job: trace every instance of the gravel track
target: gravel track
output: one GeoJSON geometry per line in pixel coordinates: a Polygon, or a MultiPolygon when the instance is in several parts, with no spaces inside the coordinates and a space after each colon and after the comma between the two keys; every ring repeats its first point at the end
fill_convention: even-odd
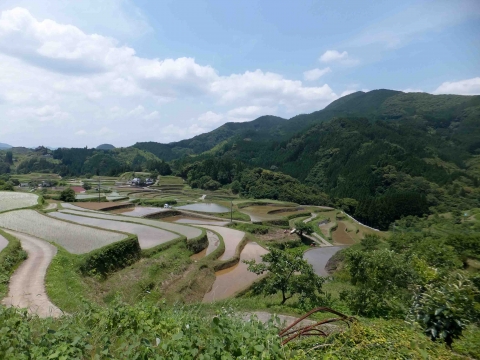
{"type": "Polygon", "coordinates": [[[64,314],[62,311],[49,301],[45,289],[45,277],[48,266],[55,255],[57,251],[56,247],[42,240],[32,236],[12,231],[6,231],[10,234],[16,237],[21,243],[22,247],[28,254],[28,258],[19,266],[10,279],[9,290],[8,296],[2,302],[3,305],[23,308],[27,308],[29,313],[37,315],[41,317],[58,317],[64,314]]]}

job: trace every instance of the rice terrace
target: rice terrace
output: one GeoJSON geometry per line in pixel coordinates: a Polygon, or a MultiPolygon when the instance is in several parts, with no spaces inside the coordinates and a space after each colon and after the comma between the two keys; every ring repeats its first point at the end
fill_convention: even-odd
{"type": "Polygon", "coordinates": [[[480,360],[480,1],[280,1],[116,1],[1,1],[0,11],[0,360],[105,360],[109,359],[162,360],[355,360],[388,359],[480,360]]]}

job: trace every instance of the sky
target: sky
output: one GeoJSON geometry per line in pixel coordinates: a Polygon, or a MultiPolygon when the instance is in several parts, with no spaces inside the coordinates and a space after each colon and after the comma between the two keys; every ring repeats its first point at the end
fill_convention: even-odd
{"type": "Polygon", "coordinates": [[[340,97],[358,90],[367,91],[384,88],[414,93],[480,95],[480,0],[389,1],[340,0],[334,1],[298,1],[150,0],[1,0],[0,5],[0,142],[15,146],[92,147],[105,143],[127,147],[139,141],[170,142],[188,138],[214,129],[227,122],[251,121],[262,115],[276,115],[286,118],[319,110],[340,97]]]}

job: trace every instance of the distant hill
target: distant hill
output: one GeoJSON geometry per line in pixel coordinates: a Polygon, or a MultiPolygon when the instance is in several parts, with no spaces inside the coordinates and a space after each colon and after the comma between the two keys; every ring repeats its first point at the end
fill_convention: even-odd
{"type": "Polygon", "coordinates": [[[13,147],[14,146],[8,145],[10,144],[0,143],[0,150],[9,149],[13,147]]]}
{"type": "Polygon", "coordinates": [[[322,110],[307,114],[298,115],[288,120],[274,116],[263,116],[252,121],[240,123],[227,123],[208,133],[202,134],[190,139],[165,144],[154,142],[144,142],[136,143],[133,147],[150,152],[162,159],[168,161],[181,158],[186,155],[200,154],[211,149],[228,140],[236,139],[241,140],[245,139],[252,142],[284,141],[314,125],[330,120],[336,117],[364,117],[371,121],[383,120],[392,121],[422,119],[434,127],[448,126],[455,117],[465,119],[457,132],[468,136],[471,121],[479,116],[477,111],[480,101],[480,96],[442,95],[433,95],[425,93],[404,93],[400,91],[381,89],[368,92],[359,91],[343,97],[333,102],[322,110]]]}
{"type": "Polygon", "coordinates": [[[114,146],[110,144],[102,144],[98,146],[97,145],[96,149],[101,150],[110,150],[115,149],[115,146],[114,146]]]}

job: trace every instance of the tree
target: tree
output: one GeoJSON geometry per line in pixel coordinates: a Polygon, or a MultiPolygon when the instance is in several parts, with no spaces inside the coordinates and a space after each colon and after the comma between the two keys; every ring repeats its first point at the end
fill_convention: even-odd
{"type": "Polygon", "coordinates": [[[92,187],[90,182],[83,182],[83,188],[86,190],[90,190],[92,187]]]}
{"type": "Polygon", "coordinates": [[[68,188],[62,191],[60,195],[60,200],[64,201],[65,202],[75,202],[75,192],[72,188],[68,187],[68,188]]]}
{"type": "Polygon", "coordinates": [[[9,164],[13,164],[13,155],[11,151],[7,151],[6,154],[5,158],[7,163],[9,164]]]}
{"type": "Polygon", "coordinates": [[[268,272],[268,276],[259,284],[258,291],[268,295],[272,295],[281,292],[282,296],[282,305],[296,294],[300,294],[300,302],[304,303],[309,300],[313,304],[317,304],[321,293],[322,286],[325,280],[314,273],[313,268],[309,263],[304,260],[302,252],[296,252],[292,253],[272,248],[268,254],[262,256],[262,262],[257,264],[255,260],[248,261],[244,261],[248,266],[248,270],[258,275],[268,272]]]}
{"type": "Polygon", "coordinates": [[[341,293],[341,298],[346,301],[350,309],[354,312],[362,316],[385,317],[403,317],[405,308],[411,299],[411,293],[408,291],[409,287],[417,281],[417,274],[403,254],[397,254],[393,251],[387,250],[379,250],[371,252],[352,250],[346,251],[347,269],[349,271],[352,285],[355,285],[355,289],[345,291],[341,293]]]}
{"type": "Polygon", "coordinates": [[[419,288],[412,306],[410,317],[422,326],[426,334],[433,340],[442,339],[450,348],[454,339],[459,338],[469,322],[475,319],[477,315],[475,309],[475,298],[478,294],[478,290],[472,282],[458,271],[445,278],[440,281],[428,284],[423,288],[419,288]]]}
{"type": "Polygon", "coordinates": [[[295,228],[300,235],[307,234],[305,235],[309,235],[313,233],[314,231],[313,225],[309,223],[305,223],[301,220],[294,223],[295,227],[295,228]]]}
{"type": "Polygon", "coordinates": [[[362,239],[361,240],[361,244],[363,247],[365,251],[370,251],[375,250],[380,242],[380,238],[378,235],[374,234],[368,234],[362,239]]]}

